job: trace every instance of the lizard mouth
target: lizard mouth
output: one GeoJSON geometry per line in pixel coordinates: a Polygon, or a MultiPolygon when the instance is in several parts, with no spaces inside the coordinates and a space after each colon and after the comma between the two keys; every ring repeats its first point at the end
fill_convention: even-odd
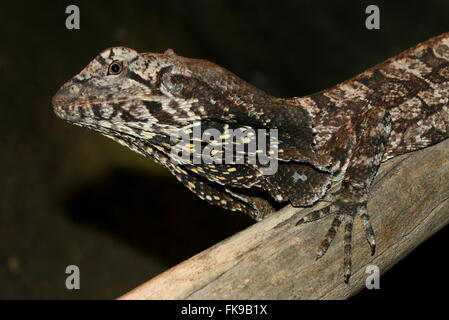
{"type": "Polygon", "coordinates": [[[78,122],[85,118],[87,118],[86,109],[87,104],[79,104],[75,102],[61,99],[56,99],[53,96],[52,103],[52,107],[55,114],[60,118],[66,121],[71,122],[78,122]]]}
{"type": "Polygon", "coordinates": [[[72,94],[65,84],[52,98],[52,102],[51,102],[54,113],[60,118],[67,121],[72,122],[80,121],[84,119],[93,118],[103,118],[104,106],[107,105],[113,109],[118,107],[126,103],[136,101],[143,99],[153,98],[153,95],[140,95],[132,98],[126,97],[103,98],[95,97],[83,97],[78,94],[72,94]]]}
{"type": "Polygon", "coordinates": [[[54,113],[58,116],[58,117],[62,119],[70,122],[74,122],[81,119],[80,112],[75,110],[75,106],[67,106],[62,103],[60,104],[52,104],[54,113]]]}

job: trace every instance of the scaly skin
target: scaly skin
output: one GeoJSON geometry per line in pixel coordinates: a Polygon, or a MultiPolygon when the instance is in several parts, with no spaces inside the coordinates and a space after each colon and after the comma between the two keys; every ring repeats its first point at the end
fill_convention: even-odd
{"type": "MultiPolygon", "coordinates": [[[[361,217],[369,243],[374,253],[375,241],[366,206],[371,185],[381,162],[404,153],[420,149],[444,140],[449,137],[449,34],[443,34],[420,44],[346,81],[326,90],[304,97],[286,99],[273,97],[247,83],[228,71],[208,61],[184,58],[169,50],[163,54],[139,53],[129,48],[117,47],[104,50],[84,69],[60,89],[53,99],[53,109],[58,116],[74,124],[94,130],[165,166],[184,184],[204,200],[233,211],[242,211],[259,220],[274,212],[280,204],[290,203],[294,206],[310,206],[325,196],[333,201],[327,208],[312,212],[301,219],[298,224],[316,220],[328,215],[334,215],[334,220],[318,251],[317,259],[326,253],[342,222],[345,226],[345,281],[349,279],[351,273],[352,229],[354,217],[361,217]],[[202,131],[213,128],[225,134],[231,129],[278,129],[278,169],[274,175],[263,175],[260,164],[193,164],[187,161],[174,162],[171,156],[177,141],[172,141],[169,136],[191,133],[199,123],[202,131]],[[341,182],[341,187],[335,194],[326,194],[332,182],[341,182]]],[[[251,156],[250,151],[246,150],[245,157],[251,156]]]]}

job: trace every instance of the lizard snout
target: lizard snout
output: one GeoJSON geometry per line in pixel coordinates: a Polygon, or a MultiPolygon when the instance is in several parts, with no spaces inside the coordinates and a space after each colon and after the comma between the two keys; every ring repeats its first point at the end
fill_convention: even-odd
{"type": "Polygon", "coordinates": [[[52,98],[52,106],[55,113],[59,117],[66,120],[74,121],[81,118],[81,114],[78,109],[75,105],[75,103],[79,98],[78,94],[80,90],[78,86],[70,82],[68,82],[62,86],[52,98]]]}

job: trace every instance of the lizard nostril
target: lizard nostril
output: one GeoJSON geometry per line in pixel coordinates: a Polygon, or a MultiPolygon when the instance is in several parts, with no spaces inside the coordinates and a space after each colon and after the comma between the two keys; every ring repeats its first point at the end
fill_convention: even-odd
{"type": "Polygon", "coordinates": [[[53,96],[52,101],[52,105],[54,109],[58,108],[62,108],[64,104],[66,104],[72,100],[78,95],[80,91],[80,87],[75,84],[66,84],[59,89],[57,93],[53,96]]]}
{"type": "Polygon", "coordinates": [[[69,92],[72,94],[78,94],[80,90],[80,88],[79,87],[75,85],[71,85],[69,88],[69,92]]]}

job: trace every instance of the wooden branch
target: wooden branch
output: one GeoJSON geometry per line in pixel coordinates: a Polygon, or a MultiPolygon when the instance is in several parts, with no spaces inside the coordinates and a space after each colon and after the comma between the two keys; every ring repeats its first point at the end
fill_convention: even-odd
{"type": "Polygon", "coordinates": [[[383,273],[403,258],[422,242],[449,222],[449,139],[433,147],[405,155],[389,161],[382,165],[374,183],[368,208],[376,234],[378,252],[372,257],[359,220],[357,218],[354,231],[353,274],[348,285],[343,282],[343,254],[342,231],[337,237],[325,256],[315,262],[315,253],[331,222],[332,217],[295,227],[296,221],[311,209],[300,210],[288,207],[202,252],[148,281],[120,298],[125,299],[345,299],[355,294],[364,287],[366,278],[365,267],[371,264],[377,265],[383,273]]]}

